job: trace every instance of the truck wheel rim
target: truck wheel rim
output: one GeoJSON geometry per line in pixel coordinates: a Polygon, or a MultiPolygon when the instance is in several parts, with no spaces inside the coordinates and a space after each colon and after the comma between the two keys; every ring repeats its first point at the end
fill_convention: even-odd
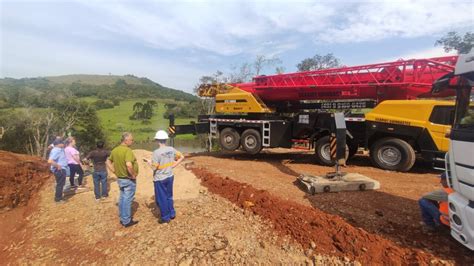
{"type": "Polygon", "coordinates": [[[400,150],[392,146],[384,146],[379,149],[378,153],[378,157],[381,162],[385,164],[390,166],[394,166],[398,165],[401,161],[402,157],[400,150]]]}
{"type": "Polygon", "coordinates": [[[245,146],[250,149],[254,149],[256,146],[257,141],[256,141],[255,137],[251,136],[247,136],[245,139],[245,146]]]}
{"type": "Polygon", "coordinates": [[[224,138],[224,142],[227,144],[232,144],[234,141],[234,137],[233,139],[232,135],[226,135],[224,138]]]}
{"type": "Polygon", "coordinates": [[[330,145],[328,144],[324,144],[321,148],[321,156],[323,159],[328,161],[332,161],[330,153],[330,145]]]}

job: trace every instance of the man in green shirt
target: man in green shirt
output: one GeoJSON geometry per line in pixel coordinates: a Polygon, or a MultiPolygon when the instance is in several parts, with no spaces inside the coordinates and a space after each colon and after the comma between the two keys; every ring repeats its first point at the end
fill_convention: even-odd
{"type": "Polygon", "coordinates": [[[112,171],[117,177],[118,183],[120,190],[119,206],[120,220],[121,224],[125,227],[129,227],[138,223],[139,222],[132,219],[132,213],[131,208],[136,189],[136,179],[139,169],[136,159],[130,147],[133,142],[133,137],[131,133],[126,132],[122,134],[121,144],[112,150],[111,154],[108,160],[108,164],[112,171]]]}

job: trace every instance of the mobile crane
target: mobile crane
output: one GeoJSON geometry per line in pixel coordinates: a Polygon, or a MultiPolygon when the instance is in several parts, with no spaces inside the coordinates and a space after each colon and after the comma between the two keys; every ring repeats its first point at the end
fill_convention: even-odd
{"type": "Polygon", "coordinates": [[[372,161],[379,167],[390,170],[407,171],[414,165],[416,151],[427,159],[443,158],[448,146],[436,134],[444,136],[450,125],[449,115],[454,106],[453,102],[424,101],[406,101],[431,95],[431,85],[435,80],[452,71],[457,60],[457,55],[426,59],[414,59],[367,65],[255,77],[252,82],[228,84],[202,84],[197,91],[200,97],[211,97],[215,99],[215,110],[217,114],[200,116],[197,123],[190,125],[171,125],[170,134],[209,133],[211,139],[218,138],[222,150],[231,151],[241,148],[251,154],[259,153],[263,148],[280,147],[286,148],[299,147],[315,151],[316,158],[319,163],[327,165],[335,164],[330,155],[330,134],[333,122],[331,110],[347,110],[377,107],[367,115],[352,115],[345,118],[347,129],[347,157],[354,155],[360,146],[370,150],[372,161]],[[440,124],[434,123],[430,118],[442,120],[440,124]]]}
{"type": "Polygon", "coordinates": [[[433,92],[438,93],[449,88],[455,89],[456,93],[455,116],[453,127],[449,135],[450,141],[449,151],[446,156],[446,169],[448,184],[455,192],[449,195],[448,200],[451,234],[455,239],[470,249],[474,251],[474,110],[471,105],[472,99],[472,91],[474,84],[474,49],[468,54],[464,54],[460,55],[454,72],[450,73],[436,81],[433,85],[433,92]]]}

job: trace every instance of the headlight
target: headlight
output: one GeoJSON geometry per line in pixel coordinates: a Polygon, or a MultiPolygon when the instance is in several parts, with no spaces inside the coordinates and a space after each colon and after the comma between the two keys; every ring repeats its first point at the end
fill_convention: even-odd
{"type": "Polygon", "coordinates": [[[453,203],[449,203],[449,207],[452,212],[456,212],[456,208],[454,204],[453,203]]]}
{"type": "Polygon", "coordinates": [[[461,226],[462,224],[462,222],[460,218],[459,218],[455,213],[452,217],[453,220],[456,225],[461,226]]]}

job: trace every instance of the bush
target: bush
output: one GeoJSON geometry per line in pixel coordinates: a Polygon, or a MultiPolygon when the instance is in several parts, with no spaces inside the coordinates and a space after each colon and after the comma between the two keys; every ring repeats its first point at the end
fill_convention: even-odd
{"type": "Polygon", "coordinates": [[[114,106],[119,106],[120,104],[120,100],[118,99],[113,99],[112,102],[114,106]]]}
{"type": "Polygon", "coordinates": [[[97,110],[106,109],[110,109],[114,107],[115,106],[113,102],[108,100],[104,100],[100,99],[93,103],[93,105],[96,109],[97,110]]]}
{"type": "Polygon", "coordinates": [[[136,129],[136,131],[147,133],[154,132],[156,132],[156,129],[150,128],[138,128],[140,129],[136,129]]]}
{"type": "Polygon", "coordinates": [[[190,102],[187,104],[174,104],[176,103],[169,104],[165,104],[165,108],[167,109],[163,115],[163,118],[168,119],[171,114],[174,114],[175,118],[195,118],[200,114],[205,114],[204,110],[202,110],[202,106],[199,102],[195,101],[194,102],[190,102]]]}

